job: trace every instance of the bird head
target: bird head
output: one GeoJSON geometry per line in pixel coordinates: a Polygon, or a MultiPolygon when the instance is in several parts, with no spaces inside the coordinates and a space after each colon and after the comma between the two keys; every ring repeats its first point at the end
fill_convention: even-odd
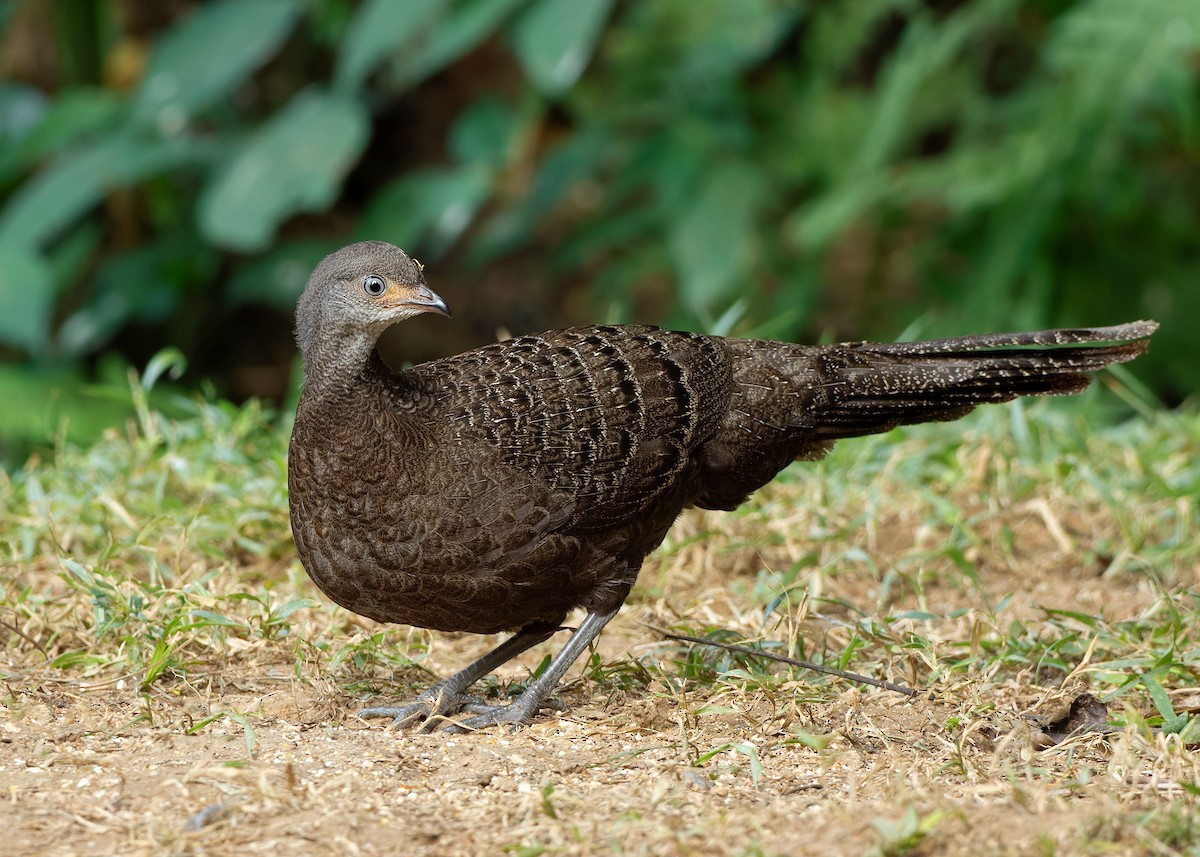
{"type": "Polygon", "coordinates": [[[444,301],[425,284],[422,266],[397,247],[383,241],[365,241],[349,245],[324,258],[311,274],[297,307],[297,339],[307,366],[323,353],[322,363],[334,361],[341,363],[356,356],[363,360],[385,329],[395,323],[421,313],[431,312],[449,317],[451,313],[444,301]]]}

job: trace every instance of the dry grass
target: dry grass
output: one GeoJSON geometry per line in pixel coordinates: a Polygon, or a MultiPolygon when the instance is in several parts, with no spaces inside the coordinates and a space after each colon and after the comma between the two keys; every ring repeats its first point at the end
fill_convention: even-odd
{"type": "MultiPolygon", "coordinates": [[[[1200,852],[1195,813],[1200,780],[1197,587],[1200,564],[1198,417],[1160,414],[1097,432],[1074,412],[996,407],[962,422],[843,444],[828,462],[796,468],[735,515],[687,513],[647,567],[628,605],[560,696],[565,705],[519,733],[495,731],[456,736],[396,734],[350,714],[370,695],[407,696],[495,641],[379,626],[322,603],[298,566],[287,530],[282,434],[254,407],[195,405],[192,418],[170,423],[142,409],[139,423],[88,450],[63,449],[2,483],[0,636],[6,717],[0,728],[0,776],[6,787],[0,818],[7,854],[543,854],[1084,854],[1200,852]],[[660,639],[647,625],[742,638],[927,691],[916,700],[660,639]],[[1055,741],[1044,728],[1084,689],[1106,701],[1114,729],[1055,741]]],[[[504,694],[539,666],[545,646],[504,670],[488,687],[504,694]]]]}

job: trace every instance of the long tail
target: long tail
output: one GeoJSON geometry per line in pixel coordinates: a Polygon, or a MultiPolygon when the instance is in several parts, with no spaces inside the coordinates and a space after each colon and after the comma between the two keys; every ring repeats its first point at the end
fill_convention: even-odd
{"type": "Polygon", "coordinates": [[[885,431],[897,425],[959,418],[979,404],[1001,402],[1028,395],[1062,395],[1078,393],[1090,384],[1090,373],[1115,363],[1130,361],[1145,351],[1157,322],[1139,321],[1112,327],[982,335],[904,343],[854,343],[832,347],[823,358],[823,373],[832,384],[827,401],[818,410],[816,438],[826,440],[885,431]]]}
{"type": "Polygon", "coordinates": [[[725,340],[733,358],[734,391],[721,431],[702,450],[704,486],[696,505],[717,509],[732,509],[794,459],[820,459],[837,439],[883,432],[902,424],[956,419],[981,404],[1007,401],[1022,395],[1076,394],[1090,383],[1090,372],[1135,358],[1145,350],[1157,323],[1141,321],[1113,327],[986,335],[890,344],[861,342],[814,347],[759,340],[725,340]]]}

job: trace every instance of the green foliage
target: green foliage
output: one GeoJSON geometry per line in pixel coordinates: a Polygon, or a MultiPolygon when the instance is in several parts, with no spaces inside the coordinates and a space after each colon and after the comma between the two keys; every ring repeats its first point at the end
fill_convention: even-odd
{"type": "Polygon", "coordinates": [[[280,223],[297,212],[325,210],[337,197],[341,176],[359,154],[366,140],[368,120],[359,102],[335,94],[312,91],[301,94],[259,128],[238,154],[220,168],[198,200],[197,214],[201,230],[214,242],[234,250],[255,251],[267,249],[280,223]]]}
{"type": "MultiPolygon", "coordinates": [[[[1200,356],[1186,321],[1200,310],[1193,278],[1200,259],[1197,82],[1200,5],[1182,0],[981,1],[944,7],[896,0],[809,4],[793,0],[668,0],[623,5],[606,0],[227,0],[193,4],[155,33],[126,90],[104,69],[137,52],[141,37],[125,31],[117,0],[92,0],[59,10],[48,23],[72,60],[60,63],[58,87],[15,81],[0,85],[0,344],[44,367],[104,352],[130,325],[150,323],[163,344],[198,350],[197,303],[215,320],[247,302],[289,308],[314,257],[354,237],[393,239],[430,262],[483,264],[524,249],[537,250],[549,281],[589,281],[594,316],[781,337],[895,335],[914,323],[922,332],[1102,322],[1154,315],[1166,321],[1150,358],[1137,365],[1172,399],[1200,389],[1200,356]],[[445,140],[407,121],[410,116],[447,115],[445,140]]],[[[0,20],[6,39],[24,38],[26,6],[0,20]]]]}
{"type": "Polygon", "coordinates": [[[0,608],[13,621],[24,623],[42,638],[36,645],[50,668],[85,675],[114,674],[130,677],[140,692],[185,674],[196,660],[223,646],[229,636],[275,641],[289,636],[297,613],[316,604],[308,597],[281,598],[260,586],[255,592],[231,591],[226,584],[233,563],[267,563],[282,555],[290,541],[287,530],[283,438],[256,402],[241,408],[186,400],[175,403],[184,420],[172,420],[150,406],[149,391],[156,374],[171,371],[170,355],[155,361],[131,391],[137,421],[126,434],[112,433],[86,451],[64,443],[53,468],[39,468],[36,461],[10,477],[0,477],[0,543],[3,547],[0,608]]]}
{"type": "Polygon", "coordinates": [[[545,0],[532,6],[517,23],[514,33],[514,45],[517,57],[531,82],[542,92],[551,96],[564,92],[577,81],[590,57],[602,27],[609,15],[614,0],[545,0]]]}
{"type": "Polygon", "coordinates": [[[950,813],[936,809],[922,817],[914,806],[910,805],[899,819],[893,820],[880,818],[873,821],[882,841],[867,851],[868,857],[899,857],[917,852],[926,839],[950,813]]]}

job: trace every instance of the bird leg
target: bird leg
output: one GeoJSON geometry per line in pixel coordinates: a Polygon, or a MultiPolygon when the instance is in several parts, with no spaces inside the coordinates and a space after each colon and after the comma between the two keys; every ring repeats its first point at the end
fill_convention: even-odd
{"type": "Polygon", "coordinates": [[[361,719],[392,718],[392,727],[402,727],[420,719],[426,720],[426,731],[433,720],[457,713],[477,701],[463,692],[481,678],[521,653],[546,640],[560,629],[560,622],[539,622],[524,626],[517,633],[458,672],[437,682],[420,695],[411,703],[401,706],[368,707],[357,713],[361,719]]]}
{"type": "Polygon", "coordinates": [[[606,625],[616,614],[617,609],[605,614],[589,612],[567,642],[552,660],[545,671],[527,687],[519,697],[509,704],[492,706],[486,705],[472,705],[467,708],[476,716],[447,726],[448,731],[461,731],[479,729],[503,723],[518,725],[529,723],[534,717],[545,700],[580,654],[595,640],[606,625]]]}

